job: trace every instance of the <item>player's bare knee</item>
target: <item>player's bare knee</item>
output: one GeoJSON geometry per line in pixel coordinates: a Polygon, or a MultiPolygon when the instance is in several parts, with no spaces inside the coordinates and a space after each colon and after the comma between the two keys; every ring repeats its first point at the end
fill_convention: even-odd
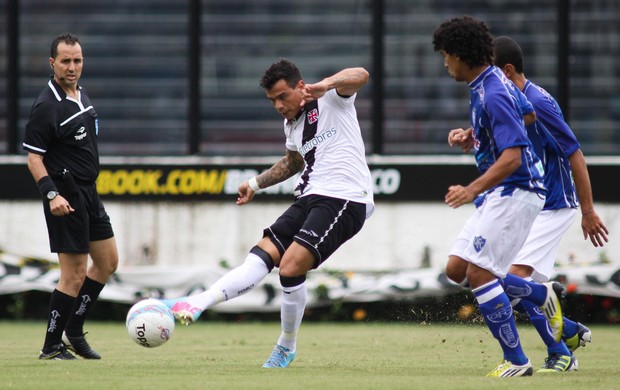
{"type": "Polygon", "coordinates": [[[448,279],[455,284],[458,284],[462,285],[466,280],[466,276],[468,265],[466,261],[455,256],[450,256],[448,263],[446,266],[445,272],[448,279]]]}
{"type": "Polygon", "coordinates": [[[461,284],[466,278],[465,272],[456,268],[452,267],[446,267],[445,273],[448,279],[453,283],[457,285],[461,284]]]}
{"type": "Polygon", "coordinates": [[[483,268],[470,264],[467,269],[466,277],[470,284],[471,288],[476,288],[497,279],[497,277],[489,271],[483,268]]]}
{"type": "Polygon", "coordinates": [[[84,281],[86,274],[80,272],[76,273],[76,272],[71,273],[67,272],[61,275],[58,284],[59,289],[63,292],[69,295],[76,297],[84,281]]]}
{"type": "Polygon", "coordinates": [[[93,262],[89,268],[88,273],[89,277],[101,283],[105,283],[110,276],[117,270],[119,261],[117,256],[112,256],[105,258],[99,258],[95,261],[93,258],[93,262]]]}

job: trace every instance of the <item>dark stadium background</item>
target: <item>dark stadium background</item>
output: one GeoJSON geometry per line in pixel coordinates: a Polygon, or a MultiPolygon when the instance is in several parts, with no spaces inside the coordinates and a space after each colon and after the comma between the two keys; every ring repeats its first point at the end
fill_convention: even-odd
{"type": "MultiPolygon", "coordinates": [[[[620,153],[620,3],[616,0],[467,0],[319,0],[297,1],[273,0],[113,0],[90,2],[75,0],[4,0],[0,6],[0,157],[25,156],[20,147],[30,106],[49,76],[48,61],[50,40],[65,30],[78,35],[84,47],[85,65],[81,83],[86,87],[100,117],[100,149],[102,156],[126,157],[139,166],[139,158],[149,156],[247,157],[280,155],[283,150],[281,122],[257,84],[261,73],[277,58],[286,57],[301,65],[306,80],[313,81],[347,66],[363,66],[371,72],[370,84],[358,95],[357,106],[369,155],[389,156],[460,155],[446,144],[447,129],[466,126],[468,89],[448,78],[440,55],[433,52],[431,34],[440,22],[451,16],[469,14],[487,21],[494,35],[510,35],[522,45],[526,59],[526,75],[557,97],[586,155],[600,158],[590,169],[596,201],[620,203],[617,157],[620,153]]],[[[359,307],[341,306],[314,313],[314,319],[350,319],[353,311],[362,307],[373,320],[420,320],[411,313],[426,313],[428,320],[443,320],[446,314],[427,301],[370,304],[359,307]]],[[[619,300],[589,296],[572,296],[575,319],[599,322],[619,322],[619,300]]],[[[34,292],[0,296],[0,318],[36,318],[47,304],[47,293],[34,292]]],[[[3,179],[0,199],[34,199],[36,191],[23,167],[0,163],[0,175],[3,179]]],[[[410,173],[435,180],[430,187],[434,192],[454,174],[470,174],[470,167],[451,167],[427,165],[410,173]]],[[[102,301],[109,309],[100,312],[122,318],[127,307],[102,301]]],[[[396,201],[427,199],[437,195],[414,190],[396,201]]],[[[444,303],[450,308],[471,300],[458,293],[444,303]]],[[[124,167],[122,162],[109,168],[124,167]]]]}
{"type": "Polygon", "coordinates": [[[91,2],[76,0],[7,0],[0,3],[0,119],[0,154],[21,153],[21,140],[30,107],[49,73],[48,58],[51,39],[65,30],[77,34],[84,44],[85,66],[82,81],[94,102],[101,122],[101,154],[130,156],[159,155],[251,156],[282,154],[280,122],[257,83],[261,73],[278,57],[288,57],[299,64],[307,80],[314,81],[346,66],[363,66],[371,72],[370,84],[360,92],[357,104],[369,154],[459,154],[446,145],[446,130],[467,124],[467,88],[448,77],[439,54],[432,52],[432,32],[445,18],[467,13],[487,21],[494,35],[509,35],[522,45],[526,60],[526,75],[556,95],[587,155],[618,155],[620,151],[620,60],[619,29],[620,2],[613,0],[469,0],[339,0],[286,1],[282,0],[114,0],[91,2]]]}

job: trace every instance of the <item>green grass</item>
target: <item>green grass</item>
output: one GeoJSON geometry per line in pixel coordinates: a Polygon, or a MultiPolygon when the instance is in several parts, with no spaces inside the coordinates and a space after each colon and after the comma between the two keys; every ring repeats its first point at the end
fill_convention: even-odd
{"type": "MultiPolygon", "coordinates": [[[[261,368],[279,334],[279,322],[251,323],[200,322],[189,327],[178,325],[169,343],[157,348],[147,350],[131,341],[122,323],[90,323],[87,327],[89,343],[104,357],[99,361],[40,361],[37,357],[43,339],[45,322],[1,321],[0,326],[0,344],[2,348],[0,383],[2,389],[179,389],[428,389],[499,389],[527,387],[569,390],[574,389],[619,389],[617,348],[620,344],[620,328],[616,326],[593,326],[593,343],[577,351],[580,367],[579,371],[561,374],[536,374],[532,377],[499,379],[484,377],[501,359],[500,347],[483,325],[411,325],[400,323],[303,323],[299,336],[297,360],[286,370],[269,370],[261,368]]],[[[535,366],[542,364],[547,352],[532,327],[526,325],[519,327],[523,346],[535,366]]]]}

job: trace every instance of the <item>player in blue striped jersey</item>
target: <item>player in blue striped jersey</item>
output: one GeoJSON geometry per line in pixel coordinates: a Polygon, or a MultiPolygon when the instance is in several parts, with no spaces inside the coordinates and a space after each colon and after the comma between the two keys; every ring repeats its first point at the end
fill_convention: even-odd
{"type": "MultiPolygon", "coordinates": [[[[527,127],[528,135],[537,154],[544,163],[545,173],[545,185],[548,191],[546,200],[543,210],[535,220],[527,240],[517,256],[510,270],[511,274],[539,282],[548,282],[556,258],[560,241],[572,223],[580,203],[582,211],[582,228],[585,240],[589,237],[595,247],[603,246],[607,239],[608,230],[594,209],[591,187],[585,159],[580,149],[580,144],[563,117],[562,111],[556,101],[547,91],[528,80],[523,73],[523,53],[518,44],[510,38],[505,36],[494,39],[494,62],[504,73],[527,97],[534,107],[537,115],[537,120],[527,127]]],[[[516,298],[513,302],[515,309],[527,313],[547,346],[549,356],[540,372],[563,372],[577,369],[577,362],[572,352],[591,340],[591,332],[587,327],[564,318],[563,339],[567,340],[568,347],[564,342],[557,342],[549,334],[546,320],[533,304],[516,298]]]]}
{"type": "MultiPolygon", "coordinates": [[[[486,323],[503,350],[504,360],[487,376],[502,377],[533,375],[532,365],[521,347],[510,301],[504,290],[502,280],[506,276],[514,258],[525,241],[534,220],[543,207],[546,190],[544,186],[542,165],[533,150],[524,126],[520,93],[498,68],[492,66],[493,46],[489,28],[482,22],[467,15],[443,22],[433,34],[434,49],[442,54],[445,66],[453,79],[467,82],[470,88],[470,110],[471,132],[476,163],[481,175],[467,186],[455,185],[449,187],[445,200],[450,207],[456,208],[470,202],[476,203],[476,212],[466,223],[459,234],[450,254],[446,273],[451,280],[468,280],[486,323]]],[[[557,340],[561,335],[562,322],[560,303],[552,283],[541,285],[516,277],[510,287],[523,290],[522,298],[538,305],[549,320],[557,340]]],[[[451,133],[463,133],[464,129],[455,129],[451,133]]]]}

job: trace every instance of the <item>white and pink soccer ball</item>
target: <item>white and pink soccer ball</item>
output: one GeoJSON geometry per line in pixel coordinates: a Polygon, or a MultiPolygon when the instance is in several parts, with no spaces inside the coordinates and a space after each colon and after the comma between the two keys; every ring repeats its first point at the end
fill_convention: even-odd
{"type": "Polygon", "coordinates": [[[145,299],[134,304],[130,309],[127,315],[126,321],[126,325],[129,336],[138,344],[144,347],[151,348],[157,347],[167,342],[173,333],[175,325],[175,320],[171,311],[160,301],[156,299],[145,299]]]}

